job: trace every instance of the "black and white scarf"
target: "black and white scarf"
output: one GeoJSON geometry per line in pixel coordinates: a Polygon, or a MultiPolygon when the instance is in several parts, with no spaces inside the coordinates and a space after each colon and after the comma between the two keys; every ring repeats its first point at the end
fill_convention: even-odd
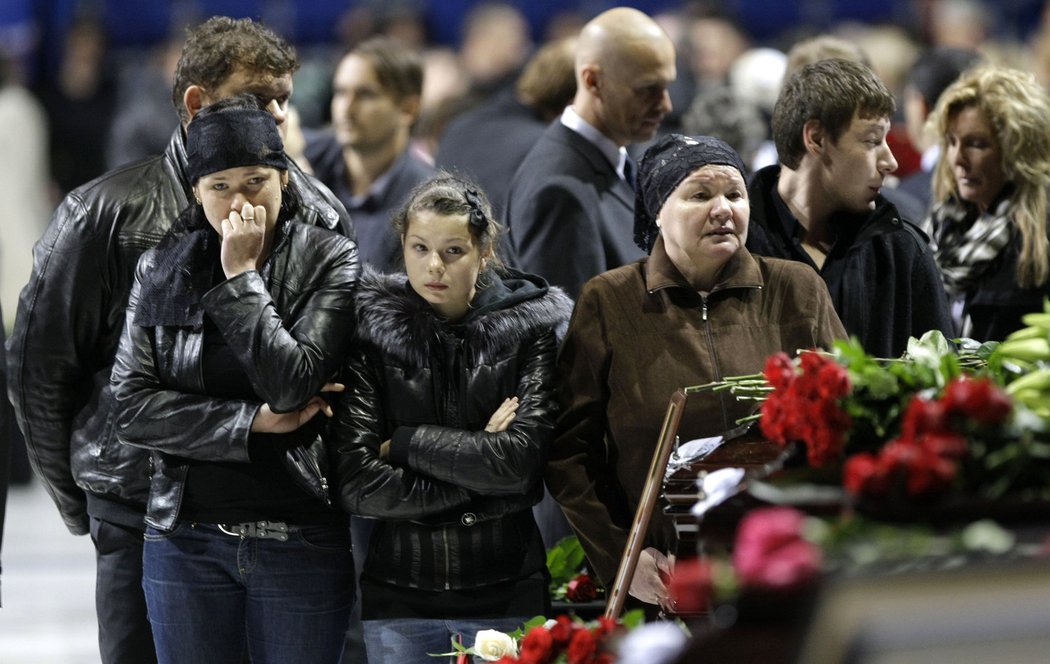
{"type": "Polygon", "coordinates": [[[980,213],[975,205],[959,200],[955,195],[933,209],[930,221],[930,233],[936,261],[942,273],[946,289],[953,296],[960,296],[977,283],[1014,239],[1015,227],[1011,219],[1011,203],[1008,190],[984,213],[980,213]]]}

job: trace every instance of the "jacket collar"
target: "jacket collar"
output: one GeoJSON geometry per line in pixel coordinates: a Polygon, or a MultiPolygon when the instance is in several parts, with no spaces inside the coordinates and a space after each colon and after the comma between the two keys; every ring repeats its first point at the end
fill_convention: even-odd
{"type": "MultiPolygon", "coordinates": [[[[413,291],[404,274],[384,275],[366,267],[355,293],[359,339],[377,347],[383,352],[417,367],[425,366],[432,361],[433,346],[449,333],[453,326],[436,316],[430,305],[413,291]]],[[[479,295],[480,311],[454,326],[462,336],[475,363],[480,363],[507,347],[519,344],[543,330],[560,331],[567,322],[572,310],[572,302],[560,288],[522,284],[522,279],[496,280],[486,294],[479,295]]]]}
{"type": "Polygon", "coordinates": [[[554,140],[567,146],[587,162],[591,167],[596,177],[603,177],[606,181],[606,187],[616,198],[633,210],[635,195],[630,186],[618,175],[615,167],[601,150],[581,134],[565,125],[559,120],[555,120],[548,127],[547,131],[554,140]]]}
{"type": "MultiPolygon", "coordinates": [[[[658,236],[648,259],[645,264],[645,278],[647,291],[653,293],[659,290],[675,288],[696,292],[674,264],[667,253],[662,236],[658,236]]],[[[717,275],[715,286],[711,289],[711,293],[725,290],[741,288],[762,288],[764,283],[758,263],[742,245],[717,275]]]]}
{"type": "Polygon", "coordinates": [[[184,207],[188,202],[192,196],[192,182],[189,181],[188,174],[188,159],[186,154],[183,130],[181,125],[174,130],[165,152],[165,156],[171,163],[176,177],[181,186],[182,191],[186,194],[186,200],[182,202],[184,207]]]}

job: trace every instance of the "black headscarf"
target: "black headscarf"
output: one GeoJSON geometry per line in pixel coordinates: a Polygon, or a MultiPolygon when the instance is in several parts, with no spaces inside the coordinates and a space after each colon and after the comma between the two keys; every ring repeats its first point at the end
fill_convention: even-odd
{"type": "Polygon", "coordinates": [[[287,171],[288,165],[283,149],[283,143],[273,116],[265,110],[229,108],[214,113],[200,114],[188,124],[186,140],[187,169],[190,182],[196,183],[201,176],[236,167],[257,165],[268,166],[287,171]]]}
{"type": "Polygon", "coordinates": [[[639,165],[634,216],[634,237],[636,244],[646,252],[650,251],[659,233],[656,220],[665,201],[684,179],[701,167],[711,164],[731,166],[739,170],[742,177],[746,178],[747,170],[741,158],[734,149],[720,139],[709,136],[690,137],[678,134],[667,134],[646,150],[639,165]]]}

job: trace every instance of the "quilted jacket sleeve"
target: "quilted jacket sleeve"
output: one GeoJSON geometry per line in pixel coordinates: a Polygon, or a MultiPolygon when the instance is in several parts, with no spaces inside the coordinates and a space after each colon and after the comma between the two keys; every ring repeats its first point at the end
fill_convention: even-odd
{"type": "Polygon", "coordinates": [[[541,480],[545,454],[554,426],[554,419],[557,409],[554,372],[556,347],[553,331],[543,333],[519,350],[521,360],[515,395],[497,395],[502,398],[518,396],[519,404],[515,419],[507,429],[501,432],[469,431],[433,425],[417,427],[405,449],[399,451],[391,450],[391,457],[403,459],[408,467],[435,479],[453,483],[482,495],[523,495],[531,491],[541,480]]]}
{"type": "Polygon", "coordinates": [[[379,379],[363,351],[351,351],[344,368],[343,381],[348,389],[334,399],[334,413],[327,438],[336,471],[337,495],[342,508],[354,515],[391,519],[421,519],[467,504],[472,498],[467,490],[453,484],[436,480],[405,468],[395,466],[379,458],[380,444],[389,438],[379,391],[379,379]]]}

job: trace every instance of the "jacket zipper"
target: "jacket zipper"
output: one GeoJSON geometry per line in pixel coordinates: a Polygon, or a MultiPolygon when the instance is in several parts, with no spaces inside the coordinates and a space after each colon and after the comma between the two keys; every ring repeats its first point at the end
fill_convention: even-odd
{"type": "Polygon", "coordinates": [[[451,572],[450,565],[450,552],[447,534],[448,530],[447,525],[442,528],[442,538],[444,550],[444,559],[445,577],[444,590],[451,590],[450,581],[450,576],[451,572]]]}
{"type": "MultiPolygon", "coordinates": [[[[709,351],[715,372],[714,380],[722,380],[722,373],[710,327],[710,323],[708,319],[708,296],[701,295],[702,307],[702,322],[703,320],[709,351]]],[[[723,422],[723,431],[728,431],[728,420],[724,393],[719,393],[719,400],[720,409],[723,422]]]]}

